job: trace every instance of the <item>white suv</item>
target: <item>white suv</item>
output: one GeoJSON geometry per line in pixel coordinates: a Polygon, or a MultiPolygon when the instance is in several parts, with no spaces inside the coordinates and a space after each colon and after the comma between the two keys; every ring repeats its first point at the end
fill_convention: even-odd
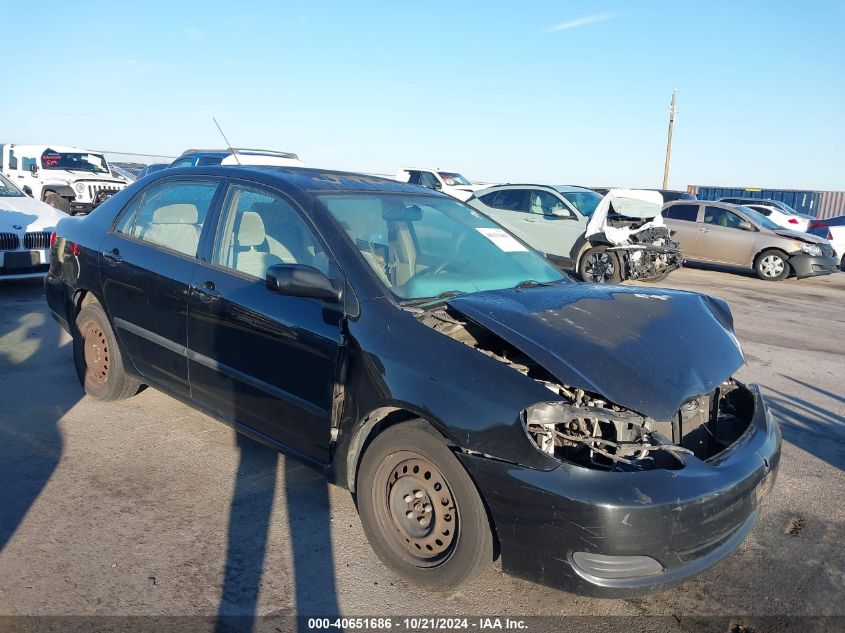
{"type": "Polygon", "coordinates": [[[79,148],[54,145],[24,145],[6,144],[0,146],[0,172],[25,193],[71,215],[89,212],[109,197],[129,184],[128,180],[112,171],[104,155],[79,148]]]}
{"type": "Polygon", "coordinates": [[[397,172],[395,177],[397,181],[418,185],[443,192],[462,201],[466,201],[472,196],[474,192],[489,187],[489,184],[473,184],[458,172],[440,169],[411,167],[402,167],[397,172]]]}

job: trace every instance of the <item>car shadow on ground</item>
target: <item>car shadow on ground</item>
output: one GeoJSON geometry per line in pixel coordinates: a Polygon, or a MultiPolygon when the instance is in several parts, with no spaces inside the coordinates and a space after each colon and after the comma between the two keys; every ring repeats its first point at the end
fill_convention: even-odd
{"type": "Polygon", "coordinates": [[[39,302],[43,300],[43,283],[39,280],[5,281],[0,285],[0,395],[3,401],[17,401],[14,408],[21,414],[0,413],[0,537],[0,552],[4,549],[49,480],[61,458],[63,447],[62,436],[58,426],[61,419],[84,395],[74,372],[70,346],[60,347],[62,331],[39,302]]]}
{"type": "MultiPolygon", "coordinates": [[[[307,616],[334,617],[339,615],[334,568],[328,483],[321,472],[280,454],[276,450],[238,434],[239,459],[229,518],[224,578],[215,629],[217,633],[253,630],[258,612],[257,607],[266,557],[280,464],[283,472],[284,496],[283,503],[287,513],[287,533],[290,543],[293,585],[295,589],[295,611],[299,630],[308,630],[305,625],[307,616]]],[[[271,568],[265,573],[274,573],[271,568]]]]}
{"type": "Polygon", "coordinates": [[[784,376],[788,380],[803,388],[816,392],[831,403],[829,407],[811,403],[791,393],[787,393],[776,389],[768,388],[765,400],[770,410],[780,424],[784,439],[840,470],[845,470],[845,416],[836,413],[835,409],[842,408],[845,403],[845,396],[834,393],[798,379],[784,376]]]}

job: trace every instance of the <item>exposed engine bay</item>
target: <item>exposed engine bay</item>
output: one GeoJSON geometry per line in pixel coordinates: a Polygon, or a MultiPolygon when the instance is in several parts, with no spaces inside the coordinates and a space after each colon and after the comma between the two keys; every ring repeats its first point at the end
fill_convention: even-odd
{"type": "Polygon", "coordinates": [[[615,252],[618,258],[623,279],[645,280],[659,278],[680,267],[683,260],[679,244],[671,238],[671,233],[667,226],[655,226],[652,221],[645,226],[631,231],[627,238],[626,243],[611,246],[607,250],[615,252]]]}
{"type": "Polygon", "coordinates": [[[614,252],[618,260],[622,279],[646,280],[661,278],[682,265],[683,259],[679,244],[672,239],[670,230],[666,227],[661,214],[663,201],[660,194],[653,191],[631,190],[610,190],[596,209],[588,224],[585,235],[588,242],[593,245],[608,245],[607,250],[614,252]]]}
{"type": "Polygon", "coordinates": [[[683,467],[683,454],[689,454],[703,460],[713,457],[737,441],[749,426],[754,412],[754,397],[744,385],[732,379],[727,380],[711,392],[685,401],[674,417],[668,420],[655,420],[607,401],[603,397],[572,386],[561,384],[545,369],[505,340],[448,307],[417,312],[422,323],[451,338],[467,345],[543,385],[561,399],[532,405],[522,412],[526,432],[540,450],[558,459],[594,469],[610,471],[635,471],[659,468],[674,469],[683,467]]]}

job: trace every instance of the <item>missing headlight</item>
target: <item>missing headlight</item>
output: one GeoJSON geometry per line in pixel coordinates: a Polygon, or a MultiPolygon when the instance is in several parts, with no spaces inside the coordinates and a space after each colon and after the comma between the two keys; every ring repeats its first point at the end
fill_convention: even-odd
{"type": "Polygon", "coordinates": [[[524,411],[526,430],[539,449],[550,455],[589,467],[608,470],[641,470],[655,468],[679,468],[683,463],[675,456],[680,453],[690,453],[687,449],[672,444],[654,432],[648,419],[633,412],[612,408],[590,398],[579,391],[579,395],[589,400],[590,404],[575,406],[562,402],[537,403],[524,411]]]}
{"type": "Polygon", "coordinates": [[[691,398],[683,403],[672,420],[657,421],[609,403],[580,389],[560,388],[556,391],[567,400],[537,403],[524,410],[523,419],[527,433],[539,449],[551,456],[587,467],[608,470],[676,469],[683,466],[682,454],[694,455],[703,461],[714,457],[735,443],[748,428],[754,412],[753,396],[745,386],[730,379],[708,394],[691,398]]]}

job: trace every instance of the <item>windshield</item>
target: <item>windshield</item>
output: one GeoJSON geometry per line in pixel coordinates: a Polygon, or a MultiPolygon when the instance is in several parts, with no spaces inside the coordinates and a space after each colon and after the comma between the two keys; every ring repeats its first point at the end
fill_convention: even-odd
{"type": "Polygon", "coordinates": [[[18,188],[2,175],[0,173],[0,197],[20,197],[25,196],[18,188]]]}
{"type": "Polygon", "coordinates": [[[472,183],[467,179],[459,173],[451,172],[437,172],[447,186],[462,186],[471,185],[472,183]]]}
{"type": "Polygon", "coordinates": [[[363,193],[359,194],[323,195],[318,198],[346,232],[380,280],[401,300],[433,298],[446,293],[468,293],[485,290],[511,288],[528,281],[543,283],[564,281],[568,279],[539,255],[498,225],[474,210],[451,198],[400,194],[363,193]]]}
{"type": "Polygon", "coordinates": [[[779,226],[767,217],[751,208],[739,205],[735,206],[748,216],[748,219],[762,227],[771,230],[783,230],[783,227],[779,226]]]}
{"type": "Polygon", "coordinates": [[[56,170],[87,171],[97,173],[108,173],[109,171],[104,157],[100,154],[69,152],[55,152],[51,150],[46,150],[41,157],[42,168],[56,170]]]}
{"type": "Polygon", "coordinates": [[[588,192],[561,192],[561,195],[577,209],[581,215],[588,217],[592,215],[597,206],[603,197],[596,192],[590,191],[588,192]]]}

